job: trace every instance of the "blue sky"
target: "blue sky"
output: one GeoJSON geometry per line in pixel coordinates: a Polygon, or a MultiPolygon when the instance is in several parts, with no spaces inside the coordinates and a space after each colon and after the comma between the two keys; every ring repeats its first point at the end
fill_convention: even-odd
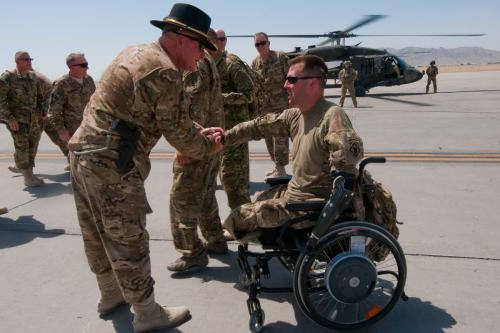
{"type": "MultiPolygon", "coordinates": [[[[366,14],[386,14],[387,18],[361,28],[354,32],[361,34],[422,34],[445,33],[486,33],[487,36],[471,38],[369,37],[347,40],[352,44],[362,42],[362,46],[383,48],[387,47],[400,48],[408,46],[429,47],[447,47],[478,46],[489,49],[500,50],[500,6],[498,1],[490,0],[462,1],[441,0],[429,1],[355,0],[350,2],[330,0],[289,1],[256,0],[250,1],[201,0],[188,2],[207,12],[212,18],[212,26],[224,28],[228,34],[250,34],[259,31],[277,34],[314,34],[345,29],[366,14]]],[[[33,64],[35,69],[45,74],[52,80],[68,72],[63,59],[72,51],[80,51],[85,53],[90,64],[89,73],[97,79],[119,51],[129,45],[149,42],[158,39],[160,31],[148,23],[152,19],[161,19],[168,14],[174,1],[146,0],[90,0],[78,2],[55,0],[26,0],[16,1],[2,0],[0,6],[2,14],[0,21],[0,71],[14,67],[13,54],[19,50],[27,50],[35,60],[33,64]]],[[[256,55],[252,39],[229,39],[227,48],[248,62],[256,55]]],[[[317,43],[322,39],[275,39],[271,40],[271,48],[288,51],[297,46],[305,46],[317,43]]]]}

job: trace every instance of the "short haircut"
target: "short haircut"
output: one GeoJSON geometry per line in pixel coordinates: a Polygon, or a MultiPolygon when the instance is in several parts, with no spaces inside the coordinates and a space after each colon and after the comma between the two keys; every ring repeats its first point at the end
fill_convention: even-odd
{"type": "Polygon", "coordinates": [[[263,35],[267,41],[268,39],[269,41],[268,35],[264,32],[258,32],[254,34],[254,38],[258,36],[259,35],[263,35]]]}
{"type": "Polygon", "coordinates": [[[67,66],[71,66],[69,65],[74,62],[77,58],[84,57],[86,56],[82,53],[78,52],[73,52],[75,53],[70,53],[66,58],[66,62],[67,66]]]}
{"type": "Polygon", "coordinates": [[[15,53],[15,60],[19,60],[18,59],[23,56],[28,56],[29,58],[29,53],[25,51],[19,51],[15,53]]]}
{"type": "Polygon", "coordinates": [[[292,66],[298,64],[304,64],[303,71],[308,72],[310,75],[321,76],[323,79],[324,84],[326,84],[328,68],[323,59],[317,56],[313,55],[305,55],[301,56],[298,56],[289,60],[289,65],[292,66]]]}

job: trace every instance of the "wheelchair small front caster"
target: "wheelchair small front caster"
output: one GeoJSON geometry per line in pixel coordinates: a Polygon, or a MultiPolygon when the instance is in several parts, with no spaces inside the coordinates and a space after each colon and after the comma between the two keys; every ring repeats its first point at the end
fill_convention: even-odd
{"type": "Polygon", "coordinates": [[[250,330],[254,333],[258,333],[262,330],[265,319],[265,314],[263,310],[262,309],[258,309],[252,313],[250,317],[249,326],[250,330]]]}

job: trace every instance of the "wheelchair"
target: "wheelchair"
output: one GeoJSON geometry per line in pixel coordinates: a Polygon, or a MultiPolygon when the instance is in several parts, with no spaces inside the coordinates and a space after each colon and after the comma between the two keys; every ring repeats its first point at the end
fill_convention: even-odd
{"type": "MultiPolygon", "coordinates": [[[[307,213],[289,220],[283,225],[277,228],[263,229],[258,239],[262,246],[263,252],[250,252],[247,243],[239,245],[237,258],[240,270],[239,284],[248,290],[247,306],[250,315],[249,328],[254,333],[262,331],[265,319],[265,314],[258,299],[258,295],[265,292],[276,293],[293,292],[296,303],[302,312],[313,321],[325,327],[338,330],[349,330],[360,329],[378,321],[390,312],[399,299],[409,300],[404,291],[406,276],[406,261],[402,248],[394,237],[383,228],[367,221],[342,221],[342,214],[352,199],[353,193],[345,188],[346,179],[342,176],[334,177],[332,193],[328,200],[294,203],[289,203],[286,209],[307,213]],[[271,276],[269,261],[275,256],[293,276],[291,287],[273,288],[263,286],[260,281],[271,276]],[[294,229],[293,225],[307,220],[317,221],[313,227],[305,229],[294,229]]],[[[385,157],[371,157],[363,160],[359,167],[359,176],[354,180],[359,182],[362,192],[373,190],[370,185],[362,183],[362,176],[365,166],[370,163],[385,163],[385,157]]],[[[288,183],[291,177],[276,177],[265,180],[271,186],[288,183]]]]}

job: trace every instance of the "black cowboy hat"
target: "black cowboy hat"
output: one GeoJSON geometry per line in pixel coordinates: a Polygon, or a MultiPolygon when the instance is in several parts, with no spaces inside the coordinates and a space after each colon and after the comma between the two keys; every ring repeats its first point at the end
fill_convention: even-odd
{"type": "Polygon", "coordinates": [[[211,19],[205,12],[194,6],[182,3],[176,3],[172,8],[170,14],[161,21],[157,20],[151,20],[150,23],[155,26],[163,30],[166,28],[171,27],[178,29],[186,29],[198,36],[200,42],[205,47],[213,51],[217,50],[216,46],[209,40],[207,34],[210,27],[211,19]]]}

